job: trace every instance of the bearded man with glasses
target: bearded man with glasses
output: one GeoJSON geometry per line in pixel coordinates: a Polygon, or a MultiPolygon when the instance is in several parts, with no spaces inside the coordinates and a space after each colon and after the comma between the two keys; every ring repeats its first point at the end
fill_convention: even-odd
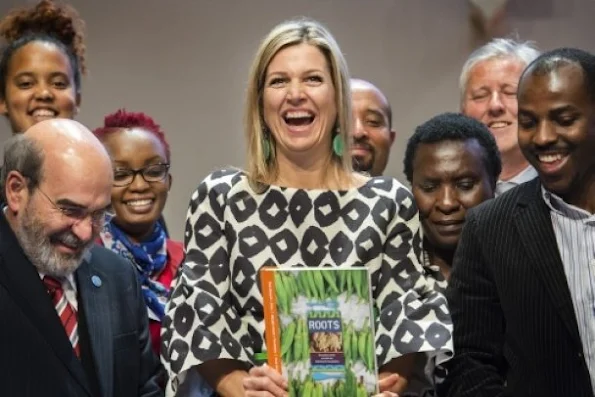
{"type": "Polygon", "coordinates": [[[157,358],[151,348],[147,316],[140,284],[130,263],[94,243],[105,222],[110,219],[110,194],[114,178],[109,155],[92,133],[78,122],[64,119],[53,119],[37,123],[26,132],[10,138],[5,149],[0,184],[6,205],[0,215],[0,310],[3,322],[2,328],[0,370],[4,380],[2,394],[9,396],[107,396],[118,397],[163,395],[158,384],[161,372],[157,358]]]}

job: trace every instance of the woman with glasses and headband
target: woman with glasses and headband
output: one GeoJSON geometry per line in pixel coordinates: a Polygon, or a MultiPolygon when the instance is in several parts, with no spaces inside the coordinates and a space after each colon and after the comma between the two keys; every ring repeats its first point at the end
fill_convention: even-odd
{"type": "Polygon", "coordinates": [[[172,182],[172,178],[169,172],[170,150],[164,135],[159,126],[148,115],[120,110],[105,117],[104,125],[93,132],[101,140],[112,158],[114,170],[114,181],[112,191],[112,205],[113,219],[105,225],[100,234],[100,243],[106,247],[130,260],[136,267],[138,276],[142,284],[144,297],[147,305],[153,347],[158,356],[160,351],[160,328],[164,313],[164,306],[169,293],[170,286],[183,259],[183,247],[181,243],[169,239],[160,220],[172,182]]]}

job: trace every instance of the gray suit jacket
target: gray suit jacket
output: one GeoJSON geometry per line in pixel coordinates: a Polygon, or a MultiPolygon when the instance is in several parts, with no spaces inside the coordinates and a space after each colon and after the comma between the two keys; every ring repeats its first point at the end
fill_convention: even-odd
{"type": "MultiPolygon", "coordinates": [[[[92,383],[86,373],[81,362],[75,355],[55,310],[36,269],[25,256],[3,213],[0,213],[0,317],[3,321],[0,330],[0,395],[8,397],[58,396],[63,397],[94,396],[92,383]]],[[[159,362],[152,351],[149,338],[147,312],[135,271],[131,264],[103,247],[94,247],[76,272],[79,312],[86,324],[88,345],[95,374],[95,384],[99,386],[100,397],[163,396],[156,379],[160,376],[159,362]]]]}

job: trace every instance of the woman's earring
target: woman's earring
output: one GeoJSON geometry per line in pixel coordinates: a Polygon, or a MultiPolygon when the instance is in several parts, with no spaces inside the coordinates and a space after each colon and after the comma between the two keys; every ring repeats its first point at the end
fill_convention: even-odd
{"type": "Polygon", "coordinates": [[[267,128],[263,126],[262,131],[262,138],[261,142],[263,153],[264,158],[266,162],[268,162],[271,156],[271,146],[269,136],[269,132],[267,128]]]}
{"type": "Polygon", "coordinates": [[[337,127],[332,143],[333,152],[339,157],[342,157],[344,150],[344,142],[342,137],[338,128],[337,127]]]}

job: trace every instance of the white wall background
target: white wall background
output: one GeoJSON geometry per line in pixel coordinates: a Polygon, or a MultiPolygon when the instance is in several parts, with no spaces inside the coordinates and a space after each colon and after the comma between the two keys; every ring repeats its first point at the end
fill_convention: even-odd
{"type": "MultiPolygon", "coordinates": [[[[172,150],[174,184],[164,213],[173,237],[181,239],[189,196],[201,179],[212,170],[225,165],[243,166],[245,157],[242,124],[243,103],[249,65],[260,39],[276,24],[287,18],[305,15],[324,22],[337,39],[347,59],[352,75],[370,80],[384,90],[392,104],[397,137],[386,173],[402,180],[402,157],[407,139],[416,126],[440,112],[458,110],[458,75],[463,62],[472,49],[467,0],[270,0],[70,0],[86,21],[89,73],[83,85],[83,100],[79,120],[93,129],[101,123],[104,115],[122,107],[135,111],[144,111],[156,119],[166,131],[172,150]]],[[[595,53],[595,0],[509,0],[509,28],[523,39],[535,40],[542,50],[573,45],[595,53]]],[[[0,16],[16,5],[36,4],[31,0],[0,0],[0,16]]],[[[0,120],[0,141],[9,136],[8,124],[0,120]]]]}

